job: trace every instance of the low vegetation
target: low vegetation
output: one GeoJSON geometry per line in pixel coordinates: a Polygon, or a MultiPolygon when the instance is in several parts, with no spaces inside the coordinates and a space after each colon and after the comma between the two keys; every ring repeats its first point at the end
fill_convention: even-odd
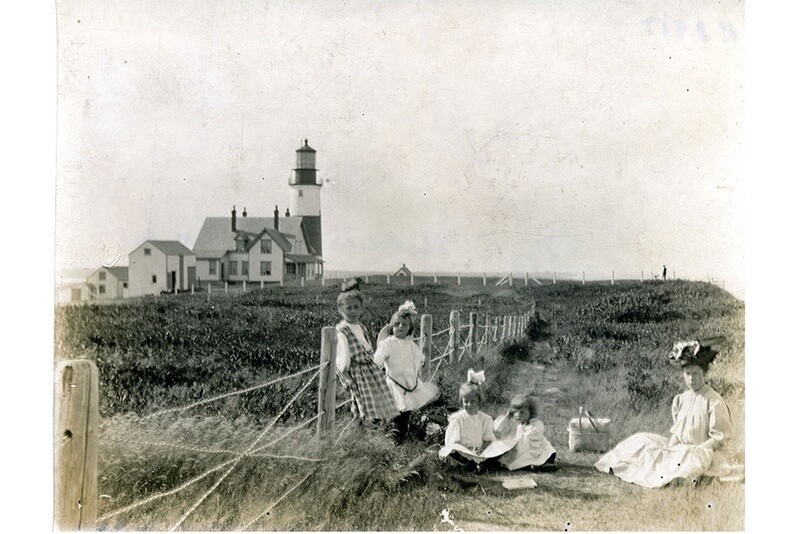
{"type": "MultiPolygon", "coordinates": [[[[382,429],[351,424],[347,405],[337,415],[337,445],[324,447],[312,439],[312,425],[244,459],[180,526],[185,530],[379,530],[711,530],[743,530],[743,487],[715,483],[647,491],[593,470],[597,454],[568,452],[566,426],[581,405],[613,420],[617,439],[638,431],[668,432],[670,398],[683,389],[679,375],[663,363],[674,340],[722,334],[730,341],[709,374],[711,385],[728,399],[737,428],[744,429],[744,304],[711,284],[683,282],[618,283],[613,286],[569,284],[521,287],[495,295],[489,291],[461,296],[443,286],[386,287],[368,285],[367,328],[375,335],[398,305],[410,297],[422,312],[433,314],[434,331],[445,329],[451,309],[501,315],[529,312],[534,301],[541,317],[527,326],[525,337],[506,340],[470,360],[443,366],[438,376],[443,399],[415,416],[411,423],[417,438],[397,447],[382,429]],[[548,437],[557,450],[561,471],[535,475],[539,488],[519,492],[503,488],[497,474],[473,475],[446,470],[434,455],[442,439],[441,416],[457,408],[457,388],[469,367],[486,369],[488,403],[483,410],[495,417],[514,394],[535,388],[548,437]]],[[[101,375],[100,516],[139,500],[175,488],[249,447],[297,387],[297,381],[179,413],[147,418],[146,414],[260,382],[318,364],[319,329],[336,323],[335,288],[267,289],[237,297],[167,296],[114,306],[66,306],[57,311],[57,354],[64,358],[89,357],[97,362],[101,375]]],[[[110,530],[164,530],[175,524],[215,482],[224,469],[185,490],[104,520],[99,527],[110,530]]],[[[314,387],[255,448],[316,413],[314,387]]],[[[735,445],[743,452],[743,431],[735,445]]]]}

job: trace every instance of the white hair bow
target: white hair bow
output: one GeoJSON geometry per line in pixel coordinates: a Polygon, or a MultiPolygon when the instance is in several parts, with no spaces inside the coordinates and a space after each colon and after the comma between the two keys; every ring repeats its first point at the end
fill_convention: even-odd
{"type": "Polygon", "coordinates": [[[685,356],[693,357],[696,356],[700,349],[700,343],[695,340],[693,341],[683,341],[675,343],[672,350],[669,358],[676,361],[685,356]],[[688,355],[684,353],[688,351],[688,355]]]}
{"type": "Polygon", "coordinates": [[[408,300],[398,308],[398,312],[402,314],[407,314],[416,315],[417,311],[414,304],[411,300],[408,300]]]}
{"type": "Polygon", "coordinates": [[[477,372],[470,368],[468,372],[467,382],[479,385],[483,384],[486,380],[485,376],[485,372],[482,370],[477,372]]]}

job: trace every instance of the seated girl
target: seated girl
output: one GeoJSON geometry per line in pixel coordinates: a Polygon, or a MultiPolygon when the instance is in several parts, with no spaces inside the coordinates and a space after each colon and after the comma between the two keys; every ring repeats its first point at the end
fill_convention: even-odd
{"type": "Polygon", "coordinates": [[[483,371],[476,373],[470,368],[467,381],[460,386],[459,393],[462,409],[448,417],[448,425],[445,432],[445,444],[439,452],[439,457],[456,465],[470,467],[480,472],[480,464],[489,458],[494,458],[508,451],[512,446],[507,446],[502,442],[497,442],[493,430],[493,418],[479,410],[483,400],[483,392],[481,386],[485,379],[483,371]]]}
{"type": "Polygon", "coordinates": [[[518,396],[512,399],[508,412],[494,421],[494,432],[497,439],[515,443],[514,448],[499,457],[499,462],[510,470],[526,468],[542,471],[551,471],[556,469],[555,463],[556,451],[544,435],[544,426],[541,420],[537,418],[537,408],[532,391],[527,394],[518,396]]]}
{"type": "Polygon", "coordinates": [[[614,474],[623,480],[648,488],[660,487],[679,479],[695,481],[701,476],[716,477],[726,481],[743,480],[743,466],[734,464],[729,444],[733,433],[730,411],[723,398],[704,381],[709,367],[716,356],[723,338],[712,338],[706,340],[676,343],[668,360],[671,365],[682,370],[687,390],[674,398],[672,405],[672,425],[669,438],[651,433],[637,433],[622,441],[594,465],[601,471],[614,474]]]}

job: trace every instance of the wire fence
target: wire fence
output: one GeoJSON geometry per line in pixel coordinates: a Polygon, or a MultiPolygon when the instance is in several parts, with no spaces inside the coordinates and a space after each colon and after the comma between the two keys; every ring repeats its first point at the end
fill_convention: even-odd
{"type": "MultiPolygon", "coordinates": [[[[308,480],[325,460],[323,453],[318,457],[270,452],[270,448],[316,421],[318,438],[323,438],[320,422],[325,417],[332,419],[337,410],[353,402],[352,398],[338,399],[336,394],[344,391],[336,387],[335,374],[335,335],[329,336],[334,346],[325,347],[326,337],[323,330],[323,345],[321,349],[321,364],[249,387],[198,400],[184,406],[159,410],[141,417],[142,422],[169,414],[181,413],[196,407],[262,389],[309,375],[278,412],[244,449],[204,446],[193,443],[182,443],[165,439],[137,439],[136,445],[168,448],[199,454],[227,457],[209,468],[176,486],[145,497],[106,513],[96,519],[96,525],[101,528],[106,527],[109,520],[170,496],[183,492],[214,475],[217,479],[203,491],[170,527],[171,532],[181,528],[189,517],[215,492],[245,458],[261,458],[295,461],[312,464],[311,468],[303,477],[257,515],[236,530],[249,530],[308,480]],[[271,440],[265,440],[289,409],[318,378],[320,386],[318,413],[283,431],[271,440]],[[324,395],[323,383],[330,379],[334,385],[333,395],[324,395]],[[334,356],[325,361],[326,353],[334,356]]],[[[476,313],[470,313],[468,322],[461,324],[459,311],[451,311],[449,327],[433,332],[431,316],[423,317],[423,329],[415,340],[425,352],[427,380],[434,380],[440,371],[468,356],[475,356],[493,344],[510,337],[524,335],[526,325],[533,314],[533,310],[529,313],[514,316],[494,317],[485,314],[483,323],[478,321],[476,313]]],[[[358,416],[354,416],[339,432],[333,443],[338,443],[358,416]]],[[[111,441],[129,442],[127,438],[107,437],[111,441]]],[[[328,434],[336,434],[334,426],[328,434]]]]}

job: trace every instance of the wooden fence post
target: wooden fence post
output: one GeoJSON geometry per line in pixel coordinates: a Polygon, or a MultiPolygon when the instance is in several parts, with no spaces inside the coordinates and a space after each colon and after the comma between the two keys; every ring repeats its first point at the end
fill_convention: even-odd
{"type": "Polygon", "coordinates": [[[644,281],[644,272],[645,271],[641,270],[640,281],[640,283],[643,283],[644,281]]]}
{"type": "Polygon", "coordinates": [[[483,286],[486,286],[487,284],[487,277],[485,271],[483,274],[483,286]]]}
{"type": "Polygon", "coordinates": [[[493,330],[492,341],[495,342],[497,341],[497,337],[498,325],[499,321],[498,317],[494,317],[492,322],[493,324],[493,330]]]}
{"type": "Polygon", "coordinates": [[[437,275],[435,272],[433,275],[433,282],[436,283],[437,283],[437,275]]]}
{"type": "Polygon", "coordinates": [[[316,434],[319,439],[333,439],[332,430],[335,424],[336,371],[336,350],[337,338],[336,327],[327,326],[322,328],[321,340],[319,386],[318,395],[318,414],[316,434]]]}
{"type": "Polygon", "coordinates": [[[461,286],[461,277],[460,273],[457,273],[457,285],[461,286]]]}
{"type": "Polygon", "coordinates": [[[67,360],[57,366],[54,403],[55,411],[55,477],[54,510],[56,530],[92,530],[97,517],[98,489],[97,448],[99,415],[98,408],[98,370],[91,360],[67,360]]]}
{"type": "Polygon", "coordinates": [[[509,273],[509,287],[513,287],[513,273],[509,273]]]}
{"type": "Polygon", "coordinates": [[[194,284],[191,284],[190,288],[190,292],[193,296],[194,295],[195,289],[194,284]]]}
{"type": "Polygon", "coordinates": [[[453,310],[450,315],[449,344],[453,351],[450,358],[450,362],[454,363],[458,361],[460,345],[460,322],[459,311],[453,310]]]}
{"type": "Polygon", "coordinates": [[[420,335],[419,346],[425,357],[426,362],[430,361],[432,354],[431,355],[432,341],[432,316],[429,314],[424,314],[421,316],[420,327],[420,335]]]}
{"type": "Polygon", "coordinates": [[[390,276],[388,273],[386,276],[387,285],[390,285],[390,276]]]}
{"type": "MultiPolygon", "coordinates": [[[[264,287],[264,282],[263,278],[260,282],[260,289],[263,289],[264,287]]],[[[324,284],[324,278],[323,280],[323,286],[324,284]]]]}
{"type": "Polygon", "coordinates": [[[176,295],[178,294],[178,288],[177,283],[175,286],[174,284],[173,290],[173,294],[176,295]]]}
{"type": "Polygon", "coordinates": [[[211,286],[211,283],[209,280],[209,283],[207,287],[207,301],[211,302],[210,301],[212,288],[211,286]]]}
{"type": "Polygon", "coordinates": [[[501,340],[506,338],[507,337],[509,322],[509,317],[507,316],[503,316],[502,328],[501,333],[501,337],[500,335],[501,340]]]}
{"type": "Polygon", "coordinates": [[[247,291],[247,282],[245,279],[243,282],[243,293],[246,293],[247,291]]]}
{"type": "Polygon", "coordinates": [[[556,273],[557,272],[553,271],[553,283],[555,286],[556,282],[556,273]]]}
{"type": "Polygon", "coordinates": [[[613,286],[615,281],[615,273],[612,269],[611,281],[611,285],[613,286]]]}
{"type": "Polygon", "coordinates": [[[414,284],[414,277],[413,272],[410,276],[410,285],[413,286],[414,284]]]}
{"type": "Polygon", "coordinates": [[[228,293],[228,283],[226,280],[224,283],[224,290],[227,295],[228,293]]]}
{"type": "Polygon", "coordinates": [[[585,271],[582,271],[582,285],[585,285],[586,283],[585,271]]]}
{"type": "Polygon", "coordinates": [[[470,346],[469,353],[472,358],[477,354],[477,330],[478,316],[477,312],[471,312],[469,318],[470,323],[469,334],[469,342],[470,346]]]}
{"type": "Polygon", "coordinates": [[[527,270],[524,274],[524,284],[527,288],[528,284],[528,274],[527,270]]]}

